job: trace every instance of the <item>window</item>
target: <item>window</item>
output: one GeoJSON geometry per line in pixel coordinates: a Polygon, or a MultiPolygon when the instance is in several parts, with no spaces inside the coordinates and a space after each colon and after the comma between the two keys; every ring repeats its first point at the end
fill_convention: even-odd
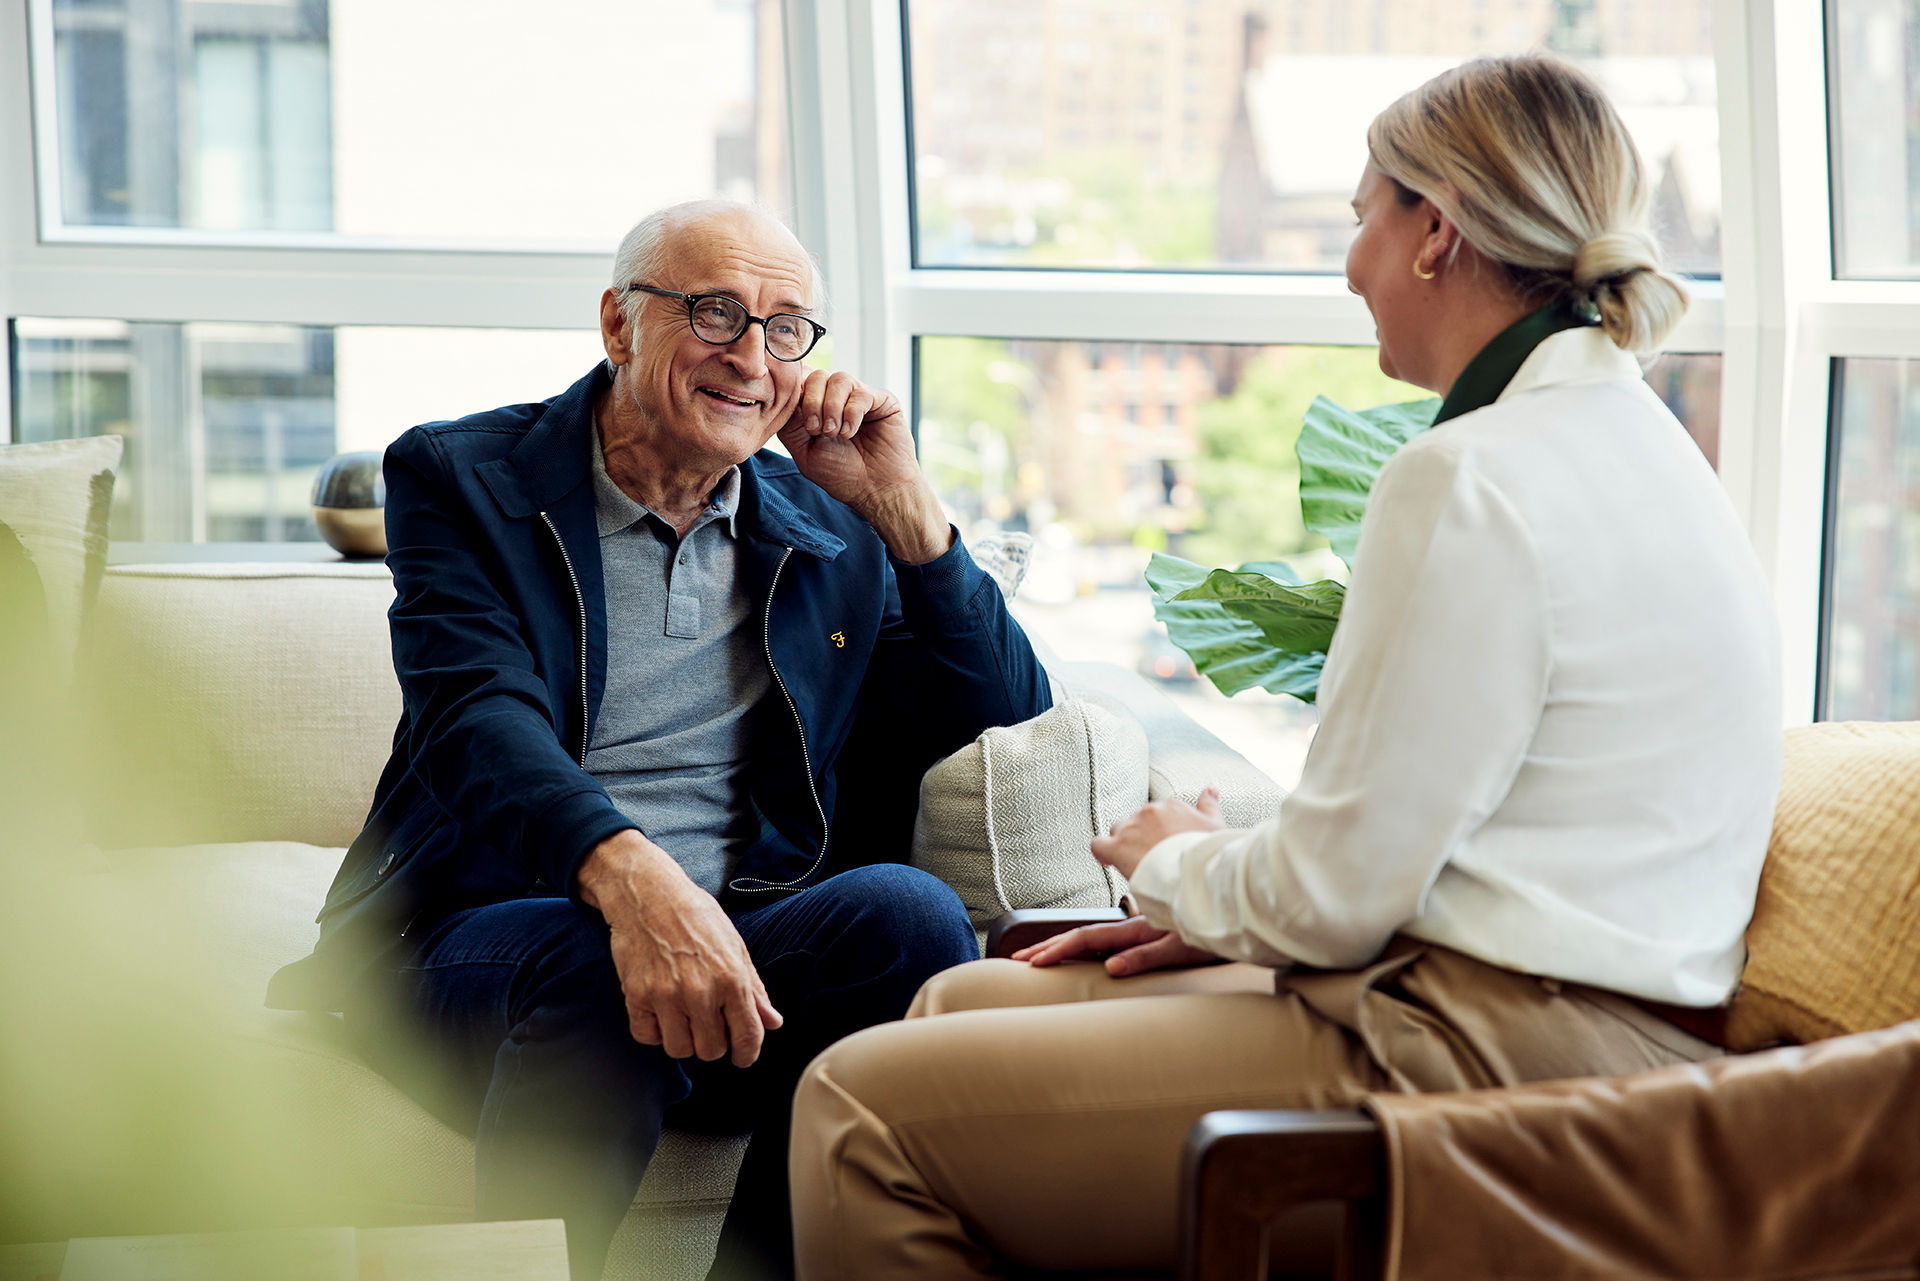
{"type": "Polygon", "coordinates": [[[1844,362],[1838,380],[1839,411],[1833,457],[1837,466],[1829,514],[1824,711],[1831,720],[1920,720],[1920,361],[1853,359],[1844,362]]]}
{"type": "Polygon", "coordinates": [[[1312,552],[1299,527],[1291,435],[1316,391],[1357,406],[1427,394],[1388,383],[1376,370],[1371,321],[1339,276],[1353,228],[1348,202],[1364,162],[1366,122],[1396,96],[1473,53],[1549,46],[1584,63],[1610,90],[1658,175],[1658,215],[1672,264],[1703,278],[1691,321],[1648,377],[1715,464],[1724,456],[1718,285],[1722,234],[1718,72],[1710,4],[1690,1],[1652,20],[1607,0],[1577,6],[1519,1],[1477,14],[1442,0],[1409,0],[1382,8],[1312,0],[1275,2],[904,0],[911,136],[900,192],[911,208],[898,309],[914,342],[923,453],[962,529],[1015,526],[1036,535],[1034,566],[1016,608],[1027,627],[1067,656],[1105,656],[1162,676],[1193,715],[1284,779],[1302,756],[1313,713],[1289,701],[1244,694],[1229,702],[1187,675],[1155,636],[1142,571],[1152,549],[1215,565],[1312,552]],[[1167,16],[1153,46],[1132,38],[1136,19],[1167,16]]]}
{"type": "Polygon", "coordinates": [[[382,448],[412,424],[557,394],[601,357],[598,332],[160,323],[24,318],[14,321],[16,438],[29,442],[118,432],[127,442],[115,488],[111,536],[116,542],[316,542],[309,497],[319,465],[338,451],[382,448]]]}
{"type": "Polygon", "coordinates": [[[1920,159],[1914,152],[1913,122],[1920,111],[1920,84],[1913,69],[1920,56],[1920,14],[1900,0],[1842,0],[1829,6],[1828,47],[1832,78],[1833,187],[1836,275],[1852,278],[1914,278],[1920,271],[1920,159]]]}
{"type": "Polygon", "coordinates": [[[331,229],[332,196],[330,71],[327,6],[286,4],[157,7],[120,0],[53,0],[54,84],[60,145],[58,160],[60,205],[68,221],[85,225],[314,231],[331,229]]]}
{"type": "Polygon", "coordinates": [[[1851,282],[1809,308],[1817,323],[1804,362],[1831,375],[1823,432],[1824,537],[1814,543],[1821,548],[1821,632],[1816,714],[1832,719],[1920,719],[1920,382],[1920,343],[1914,332],[1920,301],[1911,282],[1920,277],[1920,100],[1913,69],[1920,58],[1920,17],[1911,5],[1882,0],[1828,0],[1825,21],[1833,277],[1851,282]]]}
{"type": "Polygon", "coordinates": [[[562,245],[603,253],[643,211],[680,199],[717,193],[788,207],[780,5],[753,0],[702,0],[663,7],[592,1],[543,8],[535,21],[521,4],[482,0],[452,8],[419,0],[273,0],[267,3],[148,4],[133,0],[44,0],[52,34],[54,116],[40,156],[43,175],[59,174],[51,231],[114,226],[233,233],[304,233],[428,244],[562,245]]]}
{"type": "Polygon", "coordinates": [[[613,245],[643,212],[678,199],[715,193],[790,208],[783,5],[776,0],[695,0],[666,9],[587,0],[541,12],[495,0],[448,8],[420,0],[286,0],[158,5],[138,0],[23,0],[37,42],[39,236],[7,253],[31,285],[7,290],[13,440],[116,431],[128,437],[111,530],[117,543],[314,541],[307,496],[318,464],[339,450],[382,447],[410,425],[564,391],[600,355],[595,316],[613,245]]]}
{"type": "Polygon", "coordinates": [[[1512,6],[1500,22],[1464,15],[1455,0],[1415,0],[1382,7],[1331,0],[1262,4],[1233,0],[1104,0],[1101,22],[1064,39],[1057,19],[1079,6],[1026,0],[909,0],[916,254],[919,266],[1005,266],[1337,271],[1352,233],[1348,200],[1365,160],[1365,125],[1387,103],[1467,56],[1547,47],[1581,61],[1607,87],[1657,175],[1658,214],[1670,261],[1688,272],[1714,275],[1720,268],[1718,116],[1709,0],[1678,0],[1652,21],[1615,0],[1579,5],[1539,3],[1512,6]],[[1087,80],[1069,69],[1090,61],[1101,73],[1087,80]]]}

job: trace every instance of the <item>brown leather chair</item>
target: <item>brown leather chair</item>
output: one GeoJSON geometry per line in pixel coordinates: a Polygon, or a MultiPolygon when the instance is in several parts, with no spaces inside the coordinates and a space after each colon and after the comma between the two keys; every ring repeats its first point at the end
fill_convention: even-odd
{"type": "Polygon", "coordinates": [[[1887,1029],[1617,1078],[1590,1078],[1471,1093],[1372,1096],[1362,1112],[1219,1112],[1202,1119],[1190,1136],[1183,1181],[1182,1277],[1189,1281],[1246,1281],[1267,1276],[1267,1226],[1292,1207],[1331,1200],[1345,1203],[1347,1232],[1338,1275],[1368,1281],[1534,1281],[1541,1278],[1859,1279],[1920,1278],[1920,1020],[1887,1029]]]}

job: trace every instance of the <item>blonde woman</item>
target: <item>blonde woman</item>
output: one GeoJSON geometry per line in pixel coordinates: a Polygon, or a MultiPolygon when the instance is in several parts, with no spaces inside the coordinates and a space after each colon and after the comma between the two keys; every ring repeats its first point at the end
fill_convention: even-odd
{"type": "Polygon", "coordinates": [[[791,1167],[801,1277],[958,1278],[1031,1271],[1167,1270],[1175,1259],[1177,1164],[1187,1128],[1212,1108],[1349,1106],[1363,1091],[1460,1089],[1637,1069],[1712,1056],[1707,1024],[1737,983],[1779,772],[1778,658],[1770,596],[1746,539],[1707,462],[1642,379],[1638,356],[1656,350],[1686,306],[1648,230],[1649,177],[1616,112],[1589,78],[1551,57],[1480,60],[1450,71],[1393,104],[1371,124],[1346,275],[1377,321],[1382,368],[1445,396],[1437,424],[1384,467],[1367,510],[1343,617],[1323,674],[1320,727],[1299,784],[1275,819],[1254,830],[1221,830],[1211,805],[1152,804],[1093,849],[1129,877],[1144,916],[940,975],[923,987],[908,1021],[859,1033],[815,1060],[797,1094],[791,1167]]]}

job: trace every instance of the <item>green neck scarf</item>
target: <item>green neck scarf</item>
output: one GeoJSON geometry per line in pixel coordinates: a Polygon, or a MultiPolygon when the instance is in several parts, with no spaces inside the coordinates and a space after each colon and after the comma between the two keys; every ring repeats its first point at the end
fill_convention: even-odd
{"type": "Polygon", "coordinates": [[[1482,348],[1465,367],[1446,396],[1435,419],[1434,426],[1490,404],[1498,398],[1529,355],[1546,337],[1571,328],[1596,325],[1599,320],[1586,309],[1558,302],[1528,314],[1499,333],[1482,348]]]}

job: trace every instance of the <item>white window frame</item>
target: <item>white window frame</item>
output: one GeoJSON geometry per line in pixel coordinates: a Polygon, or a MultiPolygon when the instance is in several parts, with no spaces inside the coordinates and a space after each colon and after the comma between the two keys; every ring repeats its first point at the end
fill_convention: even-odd
{"type": "MultiPolygon", "coordinates": [[[[1787,723],[1805,722],[1813,713],[1820,618],[1830,374],[1834,360],[1849,357],[1920,358],[1920,283],[1835,281],[1829,217],[1824,10],[1806,0],[1716,0],[1714,19],[1721,136],[1723,281],[1702,283],[1671,349],[1722,355],[1720,476],[1764,563],[1775,593],[1782,633],[1787,723]]],[[[899,0],[785,0],[793,194],[798,230],[826,271],[838,365],[909,395],[915,339],[942,335],[1275,344],[1372,344],[1372,321],[1337,276],[916,269],[912,266],[902,22],[899,0]]],[[[247,245],[202,235],[129,231],[41,236],[52,194],[35,195],[35,129],[49,130],[47,85],[34,85],[30,40],[52,38],[29,14],[48,0],[0,0],[0,160],[13,180],[0,187],[0,316],[562,329],[592,326],[607,254],[365,247],[312,237],[256,237],[247,245]]],[[[11,369],[0,361],[0,403],[11,416],[11,369]]]]}

